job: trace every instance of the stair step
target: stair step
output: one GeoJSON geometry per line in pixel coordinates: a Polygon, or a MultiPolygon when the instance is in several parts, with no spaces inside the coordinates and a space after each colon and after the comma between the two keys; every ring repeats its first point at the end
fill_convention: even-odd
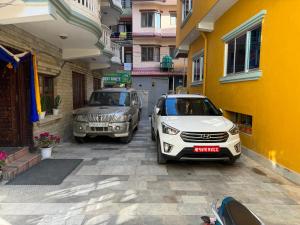
{"type": "Polygon", "coordinates": [[[6,162],[7,164],[12,162],[21,158],[25,155],[29,153],[29,148],[27,147],[21,147],[19,148],[14,152],[10,154],[8,154],[8,156],[6,160],[6,162]]]}
{"type": "Polygon", "coordinates": [[[41,157],[39,154],[35,154],[27,153],[20,158],[9,163],[3,168],[3,176],[5,180],[10,180],[16,177],[16,175],[17,175],[27,170],[41,161],[41,157]]]}

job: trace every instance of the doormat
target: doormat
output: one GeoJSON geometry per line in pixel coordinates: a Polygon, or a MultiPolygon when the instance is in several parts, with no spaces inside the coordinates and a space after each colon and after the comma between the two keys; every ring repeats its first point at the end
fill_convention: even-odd
{"type": "Polygon", "coordinates": [[[23,173],[22,173],[12,180],[5,184],[7,185],[57,185],[61,184],[66,177],[84,160],[80,159],[45,159],[39,163],[23,173]]]}

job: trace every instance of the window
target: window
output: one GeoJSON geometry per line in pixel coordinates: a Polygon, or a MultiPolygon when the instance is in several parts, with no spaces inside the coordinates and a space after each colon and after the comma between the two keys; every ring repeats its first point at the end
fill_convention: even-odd
{"type": "Polygon", "coordinates": [[[176,16],[177,18],[176,12],[170,12],[170,25],[176,25],[176,16]]]}
{"type": "Polygon", "coordinates": [[[155,23],[155,12],[142,12],[141,15],[141,22],[142,27],[154,27],[155,23]]]}
{"type": "Polygon", "coordinates": [[[200,116],[198,115],[205,116],[220,116],[221,112],[217,109],[209,99],[205,98],[167,98],[166,100],[165,107],[166,115],[171,116],[200,116]]]}
{"type": "Polygon", "coordinates": [[[142,12],[141,15],[141,26],[144,27],[153,27],[160,28],[161,26],[161,14],[159,12],[155,12],[153,11],[151,12],[142,12]]]}
{"type": "Polygon", "coordinates": [[[240,131],[244,133],[251,134],[252,134],[252,117],[251,115],[241,114],[243,113],[232,112],[228,111],[228,115],[229,115],[231,120],[238,126],[240,131]]]}
{"type": "Polygon", "coordinates": [[[174,46],[169,46],[169,54],[174,60],[175,56],[175,51],[176,47],[174,46]]]}
{"type": "Polygon", "coordinates": [[[259,69],[260,54],[261,40],[261,25],[260,25],[248,30],[242,34],[230,40],[226,43],[227,51],[226,76],[228,75],[246,72],[250,70],[259,69]]]}
{"type": "Polygon", "coordinates": [[[193,82],[198,82],[203,80],[204,68],[204,52],[202,49],[201,53],[193,58],[193,82]]]}
{"type": "Polygon", "coordinates": [[[192,0],[182,0],[182,19],[183,21],[189,16],[192,11],[192,0]]]}
{"type": "Polygon", "coordinates": [[[41,99],[44,99],[47,113],[52,113],[52,109],[54,105],[54,79],[53,77],[42,74],[39,75],[39,79],[40,91],[41,99]]]}
{"type": "Polygon", "coordinates": [[[160,47],[156,46],[155,47],[153,46],[146,46],[148,47],[143,46],[141,49],[142,54],[141,55],[141,59],[143,62],[152,61],[159,62],[160,60],[160,47]]]}

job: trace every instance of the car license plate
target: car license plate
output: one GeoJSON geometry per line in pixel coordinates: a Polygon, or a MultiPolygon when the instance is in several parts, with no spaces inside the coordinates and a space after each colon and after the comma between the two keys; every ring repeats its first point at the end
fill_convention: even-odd
{"type": "Polygon", "coordinates": [[[89,127],[108,127],[108,123],[106,122],[92,122],[94,123],[89,123],[89,127]]]}
{"type": "Polygon", "coordinates": [[[194,148],[193,152],[198,153],[216,153],[220,152],[220,147],[218,146],[194,146],[194,148]]]}

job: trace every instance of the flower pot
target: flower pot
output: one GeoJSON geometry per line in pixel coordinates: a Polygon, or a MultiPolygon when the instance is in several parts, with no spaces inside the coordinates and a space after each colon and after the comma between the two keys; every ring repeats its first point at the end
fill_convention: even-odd
{"type": "Polygon", "coordinates": [[[39,115],[39,120],[45,119],[46,112],[40,112],[39,115]]]}
{"type": "Polygon", "coordinates": [[[52,147],[47,147],[49,148],[40,148],[41,150],[42,160],[45,159],[51,158],[52,151],[52,147]]]}
{"type": "Polygon", "coordinates": [[[53,115],[56,116],[59,114],[59,109],[53,108],[53,115]]]}

